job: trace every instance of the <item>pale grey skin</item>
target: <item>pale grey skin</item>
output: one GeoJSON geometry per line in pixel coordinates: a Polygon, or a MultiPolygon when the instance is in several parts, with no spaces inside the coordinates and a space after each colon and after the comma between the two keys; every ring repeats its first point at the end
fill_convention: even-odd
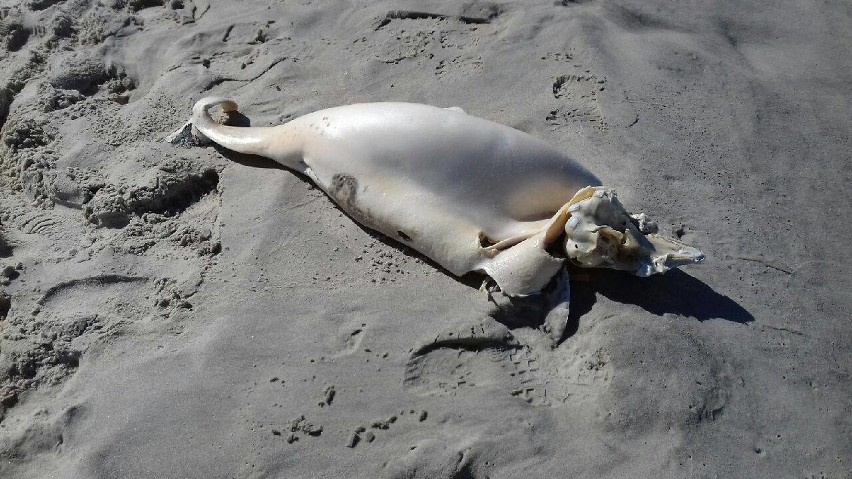
{"type": "Polygon", "coordinates": [[[460,109],[405,103],[372,103],[348,105],[317,111],[276,127],[235,127],[220,125],[211,119],[208,109],[219,105],[226,113],[238,109],[235,102],[219,98],[204,98],[196,103],[190,123],[197,138],[209,140],[234,151],[268,157],[293,170],[305,174],[355,220],[367,227],[412,247],[458,276],[474,271],[487,273],[508,296],[523,296],[539,292],[561,271],[551,298],[555,304],[546,324],[555,340],[561,336],[569,297],[564,262],[567,257],[580,266],[623,269],[645,276],[704,259],[704,254],[679,242],[657,236],[644,216],[631,216],[594,175],[576,161],[542,141],[521,131],[467,114],[460,109]]]}
{"type": "Polygon", "coordinates": [[[406,103],[371,103],[342,106],[314,112],[279,126],[242,128],[219,125],[209,117],[208,108],[218,105],[226,111],[236,110],[236,104],[226,99],[204,98],[195,105],[191,122],[201,135],[230,150],[268,157],[291,169],[307,175],[343,209],[363,225],[413,247],[457,276],[472,271],[486,271],[508,294],[528,294],[538,291],[562,265],[563,260],[546,255],[531,259],[543,277],[525,285],[506,279],[511,273],[504,270],[507,257],[495,265],[495,249],[487,250],[482,246],[507,241],[509,247],[539,232],[578,190],[587,185],[599,185],[601,181],[579,163],[535,137],[509,127],[468,115],[459,109],[406,103]]]}

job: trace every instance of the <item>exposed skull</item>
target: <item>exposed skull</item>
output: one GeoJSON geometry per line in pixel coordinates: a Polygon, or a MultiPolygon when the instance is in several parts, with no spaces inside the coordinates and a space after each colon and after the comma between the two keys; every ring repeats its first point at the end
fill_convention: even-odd
{"type": "Polygon", "coordinates": [[[678,266],[702,261],[705,257],[703,253],[678,241],[655,234],[657,226],[643,214],[631,216],[624,208],[613,191],[603,187],[586,187],[579,191],[569,203],[568,212],[570,216],[565,224],[565,251],[568,258],[582,267],[603,267],[634,272],[637,276],[646,277],[656,273],[663,273],[678,266]]]}

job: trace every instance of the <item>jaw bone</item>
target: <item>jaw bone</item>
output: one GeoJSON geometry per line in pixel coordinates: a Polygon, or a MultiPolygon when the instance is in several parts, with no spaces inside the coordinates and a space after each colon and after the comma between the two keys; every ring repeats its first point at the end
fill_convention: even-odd
{"type": "Polygon", "coordinates": [[[582,267],[601,267],[630,271],[643,278],[656,273],[663,273],[679,266],[704,261],[705,254],[674,239],[664,237],[656,234],[656,224],[647,220],[644,214],[631,216],[624,208],[613,191],[603,187],[589,187],[579,190],[569,203],[568,212],[570,216],[565,225],[564,251],[570,260],[582,267]]]}
{"type": "Polygon", "coordinates": [[[507,239],[481,250],[488,258],[483,264],[482,270],[496,281],[502,292],[510,296],[526,296],[540,292],[564,266],[566,258],[577,266],[588,268],[606,268],[629,271],[640,277],[666,272],[679,266],[704,261],[704,253],[676,240],[655,234],[658,226],[643,214],[632,215],[627,212],[612,190],[602,186],[588,186],[579,190],[565,205],[561,207],[541,229],[531,234],[507,239]]]}

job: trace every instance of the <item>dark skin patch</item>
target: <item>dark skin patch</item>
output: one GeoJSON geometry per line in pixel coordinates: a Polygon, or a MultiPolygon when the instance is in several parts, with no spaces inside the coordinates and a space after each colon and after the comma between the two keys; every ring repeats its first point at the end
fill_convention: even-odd
{"type": "Polygon", "coordinates": [[[486,236],[483,232],[479,232],[479,236],[478,236],[480,248],[486,248],[494,245],[497,242],[486,236]]]}
{"type": "Polygon", "coordinates": [[[371,217],[360,208],[357,201],[359,184],[357,179],[351,175],[341,174],[334,174],[329,187],[329,194],[348,214],[368,226],[372,224],[371,217]]]}
{"type": "Polygon", "coordinates": [[[353,176],[342,174],[335,174],[332,178],[331,184],[329,188],[330,192],[341,205],[348,206],[354,204],[357,200],[358,181],[353,176]]]}

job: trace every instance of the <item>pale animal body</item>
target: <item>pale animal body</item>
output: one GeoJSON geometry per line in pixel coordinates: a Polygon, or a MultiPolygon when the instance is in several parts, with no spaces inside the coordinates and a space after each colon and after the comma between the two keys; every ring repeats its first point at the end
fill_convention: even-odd
{"type": "Polygon", "coordinates": [[[460,109],[405,103],[371,103],[342,106],[318,111],[274,127],[230,127],[214,122],[207,111],[218,104],[227,112],[236,110],[237,105],[229,100],[205,97],[194,105],[192,123],[196,137],[206,138],[230,150],[267,157],[309,177],[348,214],[363,225],[414,248],[457,276],[474,271],[487,273],[507,295],[525,295],[540,291],[563,266],[566,257],[583,266],[602,266],[631,270],[642,276],[704,258],[699,251],[648,233],[643,218],[629,216],[611,192],[600,186],[600,180],[572,158],[527,133],[463,113],[460,109]]]}

